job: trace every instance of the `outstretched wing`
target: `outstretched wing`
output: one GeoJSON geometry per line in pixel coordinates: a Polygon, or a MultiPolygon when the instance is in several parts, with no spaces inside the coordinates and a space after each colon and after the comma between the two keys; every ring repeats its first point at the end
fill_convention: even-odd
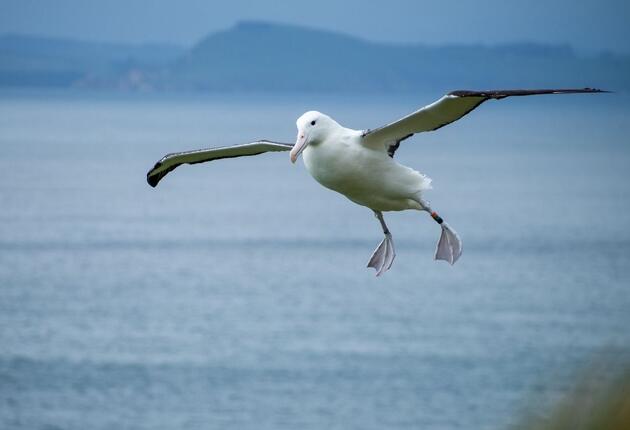
{"type": "Polygon", "coordinates": [[[181,164],[195,164],[225,158],[231,158],[256,155],[267,152],[282,151],[290,151],[294,144],[281,143],[264,140],[238,145],[197,150],[168,154],[158,161],[152,169],[147,174],[147,180],[148,184],[155,188],[161,179],[181,164]]]}
{"type": "Polygon", "coordinates": [[[461,118],[487,100],[494,99],[502,99],[507,97],[549,94],[594,93],[608,92],[597,89],[584,88],[582,89],[550,89],[528,90],[501,90],[479,91],[460,90],[451,92],[441,98],[435,102],[416,111],[400,119],[382,127],[364,132],[363,136],[366,142],[383,142],[389,145],[388,153],[392,156],[401,141],[416,133],[436,130],[461,118]]]}

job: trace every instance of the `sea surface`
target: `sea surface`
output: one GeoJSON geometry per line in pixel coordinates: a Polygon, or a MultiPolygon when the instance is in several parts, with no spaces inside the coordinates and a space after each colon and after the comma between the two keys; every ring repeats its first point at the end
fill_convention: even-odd
{"type": "Polygon", "coordinates": [[[365,264],[383,235],[371,212],[316,184],[300,162],[292,166],[286,152],[179,167],[152,190],[145,182],[146,172],[167,152],[241,143],[261,138],[294,142],[296,118],[305,110],[318,109],[352,129],[375,128],[436,99],[443,91],[433,93],[371,96],[295,94],[280,95],[114,95],[79,92],[0,92],[0,429],[508,429],[527,408],[539,412],[571,387],[573,375],[604,351],[626,358],[630,340],[630,95],[618,94],[531,97],[489,102],[454,125],[404,141],[395,157],[432,177],[434,188],[426,197],[464,240],[464,255],[454,267],[432,259],[439,229],[424,212],[386,213],[398,253],[392,269],[379,279],[365,264]]]}

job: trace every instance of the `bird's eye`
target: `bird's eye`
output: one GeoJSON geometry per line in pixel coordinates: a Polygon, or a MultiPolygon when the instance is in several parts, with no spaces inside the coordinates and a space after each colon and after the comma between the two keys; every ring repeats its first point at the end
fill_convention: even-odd
{"type": "Polygon", "coordinates": [[[310,125],[311,124],[313,127],[316,123],[316,122],[315,120],[311,121],[310,125]]]}

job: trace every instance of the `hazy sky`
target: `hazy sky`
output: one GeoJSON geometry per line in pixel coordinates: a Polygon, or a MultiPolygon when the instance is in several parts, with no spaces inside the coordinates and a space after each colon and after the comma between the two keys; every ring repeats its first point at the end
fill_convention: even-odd
{"type": "Polygon", "coordinates": [[[339,31],[377,41],[420,42],[431,44],[460,43],[483,43],[494,44],[518,41],[569,43],[581,50],[594,51],[605,49],[620,52],[630,53],[630,0],[474,0],[442,0],[420,1],[392,0],[378,3],[367,0],[313,0],[309,1],[277,0],[271,2],[240,0],[217,2],[205,0],[170,1],[148,0],[0,0],[0,32],[13,32],[70,37],[94,40],[134,42],[171,42],[190,45],[208,33],[229,27],[239,20],[252,19],[291,23],[339,31]]]}

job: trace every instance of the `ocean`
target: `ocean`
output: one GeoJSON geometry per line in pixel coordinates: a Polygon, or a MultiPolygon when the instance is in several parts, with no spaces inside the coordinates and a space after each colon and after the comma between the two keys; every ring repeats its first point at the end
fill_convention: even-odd
{"type": "Polygon", "coordinates": [[[574,375],[604,350],[627,358],[630,338],[630,96],[623,94],[530,97],[488,102],[462,120],[436,132],[417,135],[402,144],[396,159],[432,177],[434,189],[426,195],[436,210],[459,232],[465,246],[461,260],[453,266],[431,259],[440,230],[424,212],[386,213],[398,254],[391,270],[378,278],[364,266],[383,234],[372,212],[316,184],[300,162],[292,166],[286,152],[179,167],[153,189],[145,182],[146,172],[167,152],[243,143],[261,138],[294,142],[295,120],[305,110],[321,110],[350,128],[377,128],[438,98],[443,91],[428,94],[389,95],[241,94],[173,95],[32,91],[3,91],[0,100],[0,429],[507,429],[529,408],[540,412],[570,388],[574,375]]]}

